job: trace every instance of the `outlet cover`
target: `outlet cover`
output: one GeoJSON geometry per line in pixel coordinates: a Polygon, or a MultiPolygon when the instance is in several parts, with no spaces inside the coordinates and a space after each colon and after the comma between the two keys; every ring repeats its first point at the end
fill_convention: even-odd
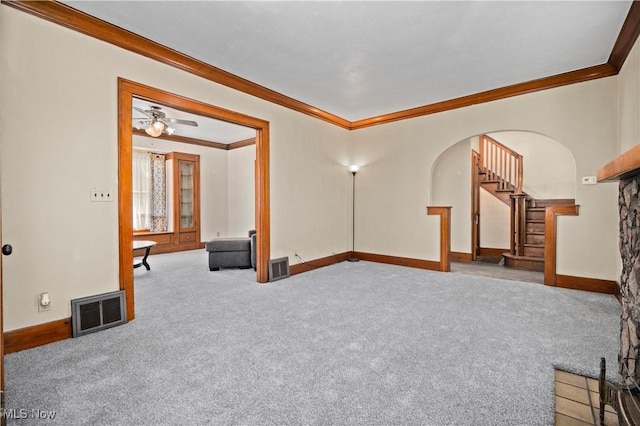
{"type": "Polygon", "coordinates": [[[597,184],[597,181],[595,176],[586,176],[582,177],[582,184],[585,185],[593,185],[597,184]]]}

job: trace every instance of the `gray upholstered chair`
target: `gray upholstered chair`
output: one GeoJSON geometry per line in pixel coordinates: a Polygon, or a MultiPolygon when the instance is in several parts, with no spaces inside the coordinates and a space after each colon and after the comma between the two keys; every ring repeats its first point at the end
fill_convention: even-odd
{"type": "Polygon", "coordinates": [[[253,267],[256,270],[256,257],[255,252],[256,240],[255,231],[251,230],[248,237],[234,238],[216,238],[206,243],[205,248],[209,255],[209,267],[210,271],[217,271],[221,268],[241,268],[245,269],[253,267]]]}

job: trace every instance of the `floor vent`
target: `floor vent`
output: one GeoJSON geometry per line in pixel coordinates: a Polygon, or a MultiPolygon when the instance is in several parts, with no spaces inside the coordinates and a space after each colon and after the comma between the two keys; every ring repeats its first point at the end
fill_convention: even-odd
{"type": "Polygon", "coordinates": [[[77,337],[126,323],[125,295],[124,291],[117,291],[108,293],[71,300],[72,322],[72,336],[77,337]]]}
{"type": "Polygon", "coordinates": [[[281,257],[283,258],[273,259],[269,260],[269,281],[274,281],[285,278],[289,277],[289,268],[288,257],[281,257]]]}

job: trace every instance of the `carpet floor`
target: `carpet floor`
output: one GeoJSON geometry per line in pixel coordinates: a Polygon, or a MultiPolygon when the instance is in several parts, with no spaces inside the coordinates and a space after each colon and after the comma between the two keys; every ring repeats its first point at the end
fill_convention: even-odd
{"type": "Polygon", "coordinates": [[[397,425],[549,425],[554,423],[554,367],[597,377],[600,357],[605,356],[610,367],[617,364],[620,306],[613,296],[547,287],[534,284],[364,262],[344,262],[264,285],[257,285],[253,270],[208,271],[205,250],[150,256],[151,271],[135,269],[136,319],[126,325],[5,356],[7,409],[54,411],[56,417],[45,421],[28,416],[8,424],[113,425],[397,425]]]}

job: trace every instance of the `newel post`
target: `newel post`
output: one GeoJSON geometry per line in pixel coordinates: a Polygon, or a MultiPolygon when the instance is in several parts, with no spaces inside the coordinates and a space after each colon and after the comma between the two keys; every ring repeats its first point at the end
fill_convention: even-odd
{"type": "Polygon", "coordinates": [[[440,215],[440,272],[450,272],[451,232],[451,206],[427,206],[427,215],[440,215]]]}

